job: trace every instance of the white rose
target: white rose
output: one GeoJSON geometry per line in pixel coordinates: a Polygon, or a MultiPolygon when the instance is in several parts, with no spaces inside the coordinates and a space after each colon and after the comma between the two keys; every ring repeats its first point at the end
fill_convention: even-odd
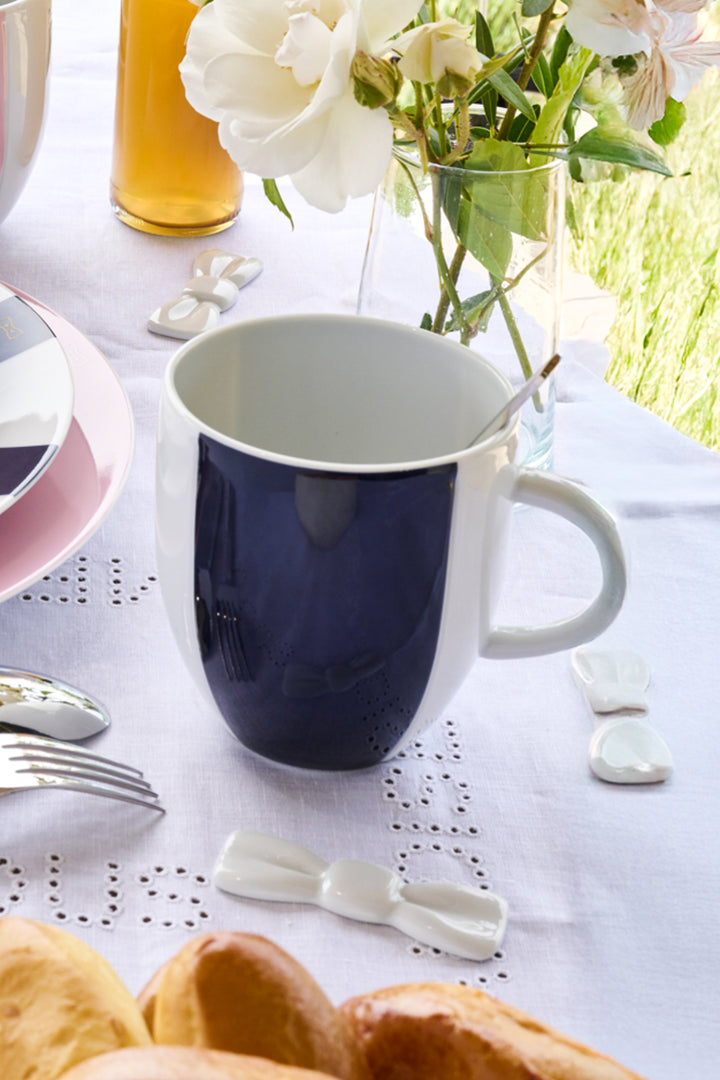
{"type": "Polygon", "coordinates": [[[180,71],[188,100],[197,111],[219,122],[219,140],[240,169],[269,179],[287,175],[307,202],[331,213],[342,209],[348,198],[371,193],[381,180],[392,150],[392,126],[385,110],[364,108],[354,99],[350,67],[357,48],[378,55],[388,50],[387,40],[416,16],[422,0],[273,0],[215,0],[200,9],[192,22],[180,71]]]}
{"type": "MultiPolygon", "coordinates": [[[[467,41],[471,31],[469,27],[451,17],[414,28],[397,38],[392,44],[393,50],[400,54],[399,68],[405,78],[425,84],[429,83],[440,84],[446,79],[456,77],[460,84],[465,83],[468,89],[474,84],[483,59],[477,50],[467,41]]],[[[441,84],[438,89],[443,92],[441,84]]]]}

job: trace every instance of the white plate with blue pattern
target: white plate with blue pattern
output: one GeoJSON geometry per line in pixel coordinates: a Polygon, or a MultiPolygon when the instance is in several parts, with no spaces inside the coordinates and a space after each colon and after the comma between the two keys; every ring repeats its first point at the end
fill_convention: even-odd
{"type": "Polygon", "coordinates": [[[0,284],[0,514],[17,502],[43,474],[55,457],[69,431],[73,415],[74,387],[69,362],[57,336],[39,313],[11,289],[0,284]]]}

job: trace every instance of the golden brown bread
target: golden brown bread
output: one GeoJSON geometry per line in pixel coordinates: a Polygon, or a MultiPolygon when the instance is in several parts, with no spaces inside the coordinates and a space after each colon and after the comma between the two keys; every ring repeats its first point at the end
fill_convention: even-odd
{"type": "Polygon", "coordinates": [[[155,1005],[158,991],[168,965],[169,961],[156,971],[137,997],[137,1003],[140,1009],[148,1029],[153,1034],[154,1026],[155,1005]]]}
{"type": "Polygon", "coordinates": [[[64,1074],[61,1080],[329,1080],[326,1074],[277,1064],[266,1059],[195,1047],[157,1046],[156,1047],[127,1049],[104,1054],[86,1061],[64,1074]]]}
{"type": "Polygon", "coordinates": [[[106,960],[92,948],[61,928],[12,916],[0,917],[0,1077],[4,1080],[54,1080],[73,1065],[91,1056],[124,1047],[150,1045],[151,1039],[135,999],[106,960]]]}
{"type": "Polygon", "coordinates": [[[383,989],[350,999],[340,1006],[364,1050],[373,1080],[642,1080],[637,1074],[539,1022],[518,1009],[499,1002],[479,990],[445,983],[419,983],[383,989]]]}
{"type": "Polygon", "coordinates": [[[368,1080],[363,1058],[346,1022],[306,969],[280,947],[260,936],[237,932],[209,932],[193,938],[155,974],[138,999],[156,1044],[204,1047],[267,1058],[280,1063],[321,1071],[344,1080],[368,1080]]]}

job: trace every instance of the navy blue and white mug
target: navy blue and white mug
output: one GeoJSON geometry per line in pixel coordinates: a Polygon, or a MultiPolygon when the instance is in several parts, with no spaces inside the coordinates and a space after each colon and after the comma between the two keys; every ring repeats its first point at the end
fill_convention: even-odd
{"type": "Polygon", "coordinates": [[[472,449],[465,448],[513,393],[506,379],[472,350],[420,329],[354,316],[300,315],[246,320],[208,332],[183,345],[167,366],[160,405],[157,465],[157,533],[160,582],[167,612],[185,662],[238,739],[253,752],[286,764],[326,770],[365,768],[392,756],[445,709],[478,658],[531,656],[573,647],[600,634],[622,607],[626,578],[622,547],[614,521],[590,493],[553,474],[516,468],[517,418],[472,449]],[[586,610],[562,622],[538,628],[494,627],[491,621],[513,502],[536,504],[569,519],[591,538],[599,554],[603,578],[599,594],[586,610]]]}

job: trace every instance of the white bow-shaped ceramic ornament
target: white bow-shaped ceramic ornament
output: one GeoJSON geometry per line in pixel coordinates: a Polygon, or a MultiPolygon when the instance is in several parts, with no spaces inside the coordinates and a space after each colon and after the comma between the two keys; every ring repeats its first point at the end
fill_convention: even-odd
{"type": "Polygon", "coordinates": [[[449,882],[407,884],[394,872],[374,864],[352,859],[343,859],[330,864],[301,845],[258,832],[236,831],[228,837],[213,872],[214,884],[225,891],[251,899],[310,903],[342,916],[364,922],[389,925],[423,943],[467,959],[486,960],[494,954],[502,941],[507,923],[507,902],[490,892],[449,882]]]}
{"type": "Polygon", "coordinates": [[[148,329],[155,333],[183,340],[187,340],[217,325],[220,314],[235,303],[239,290],[252,281],[262,271],[262,263],[258,258],[238,256],[218,249],[209,249],[199,254],[194,263],[194,276],[184,287],[180,296],[166,303],[152,313],[148,322],[148,329]]]}
{"type": "Polygon", "coordinates": [[[595,776],[610,783],[640,784],[664,781],[673,771],[672,755],[664,740],[647,721],[648,706],[644,695],[650,681],[650,671],[643,658],[633,652],[621,650],[603,651],[578,648],[572,652],[571,663],[576,681],[594,714],[602,718],[591,739],[589,747],[589,765],[595,776]]]}

